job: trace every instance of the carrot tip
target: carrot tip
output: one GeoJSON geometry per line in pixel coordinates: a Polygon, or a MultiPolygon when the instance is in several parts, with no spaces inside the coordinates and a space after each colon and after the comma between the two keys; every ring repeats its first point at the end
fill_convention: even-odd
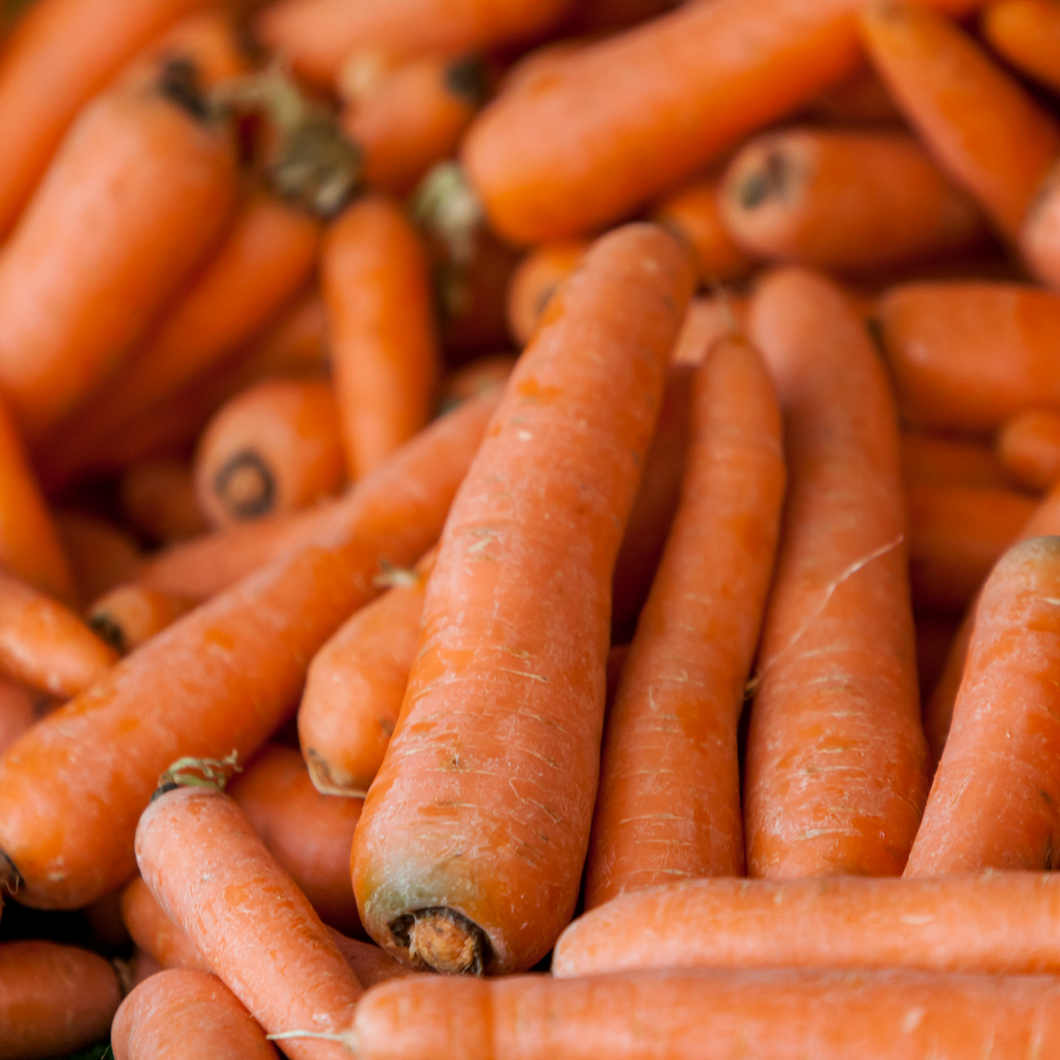
{"type": "Polygon", "coordinates": [[[16,894],[24,881],[20,873],[9,856],[0,850],[0,889],[12,895],[16,894]]]}
{"type": "Polygon", "coordinates": [[[161,775],[158,786],[152,796],[151,802],[176,788],[193,786],[213,788],[223,792],[232,772],[242,772],[242,768],[237,764],[238,752],[234,750],[222,760],[204,758],[184,757],[177,760],[161,775]]]}
{"type": "Polygon", "coordinates": [[[333,776],[323,756],[315,750],[311,748],[306,750],[304,755],[311,781],[316,789],[322,794],[346,797],[365,797],[368,792],[364,789],[356,789],[340,785],[333,776]]]}
{"type": "Polygon", "coordinates": [[[236,520],[246,520],[258,518],[270,512],[276,503],[276,480],[270,468],[258,453],[248,450],[242,450],[232,455],[215,474],[213,482],[214,491],[227,513],[236,520]]]}
{"type": "Polygon", "coordinates": [[[391,923],[390,930],[396,942],[407,950],[411,960],[434,971],[446,974],[472,974],[481,976],[493,952],[485,931],[459,911],[444,907],[430,907],[400,916],[391,923]]]}
{"type": "Polygon", "coordinates": [[[122,656],[128,654],[128,648],[124,632],[119,623],[111,615],[104,611],[92,613],[88,618],[87,624],[104,642],[113,648],[122,656]]]}

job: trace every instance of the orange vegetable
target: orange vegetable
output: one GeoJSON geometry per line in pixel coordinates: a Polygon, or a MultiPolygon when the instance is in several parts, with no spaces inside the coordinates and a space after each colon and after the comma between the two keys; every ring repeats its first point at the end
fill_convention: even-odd
{"type": "Polygon", "coordinates": [[[1006,470],[1016,482],[1030,489],[1041,491],[1050,489],[1060,478],[1060,411],[1049,409],[1029,409],[1014,416],[1002,425],[995,442],[998,457],[1006,470]]]}
{"type": "Polygon", "coordinates": [[[40,696],[24,686],[8,679],[0,679],[0,755],[37,720],[38,715],[44,712],[40,705],[40,696]]]}
{"type": "Polygon", "coordinates": [[[120,899],[121,916],[128,933],[139,948],[148,954],[164,968],[184,968],[210,972],[209,966],[185,931],[169,917],[141,877],[137,875],[122,889],[120,899]]]}
{"type": "Polygon", "coordinates": [[[134,579],[141,566],[142,558],[135,542],[127,533],[105,519],[85,512],[56,511],[55,521],[58,532],[73,569],[78,599],[86,606],[117,586],[134,579]]]}
{"type": "Polygon", "coordinates": [[[1055,290],[1060,290],[1060,164],[1046,176],[1029,211],[1020,234],[1020,249],[1029,269],[1037,279],[1055,290]]]}
{"type": "Polygon", "coordinates": [[[199,508],[190,465],[187,460],[171,457],[137,461],[129,466],[121,476],[119,491],[122,513],[132,526],[151,542],[162,543],[193,537],[207,530],[207,524],[199,508]]]}
{"type": "Polygon", "coordinates": [[[164,593],[136,584],[126,584],[110,591],[93,604],[87,615],[88,624],[104,642],[111,646],[119,655],[126,655],[140,647],[192,608],[195,603],[188,598],[164,593]]]}
{"type": "Polygon", "coordinates": [[[723,291],[713,295],[696,297],[689,304],[681,331],[672,356],[672,361],[676,364],[698,365],[708,350],[722,337],[741,332],[746,323],[748,302],[746,298],[723,291]]]}
{"type": "Polygon", "coordinates": [[[439,412],[445,412],[479,393],[501,387],[506,384],[517,359],[514,354],[497,354],[472,361],[462,367],[451,372],[443,378],[440,387],[438,406],[439,412]]]}
{"type": "Polygon", "coordinates": [[[524,256],[512,275],[508,290],[506,311],[509,331],[519,347],[525,346],[532,337],[549,301],[560,285],[580,264],[590,245],[589,240],[560,240],[539,245],[524,256]]]}
{"type": "Polygon", "coordinates": [[[1060,5],[1054,0],[999,0],[986,8],[981,21],[983,35],[994,50],[1020,70],[1055,90],[1060,90],[1060,63],[1057,58],[1060,53],[1060,5]]]}
{"type": "Polygon", "coordinates": [[[966,486],[981,489],[999,489],[1012,486],[1012,481],[1006,473],[1007,469],[990,447],[983,443],[937,436],[914,431],[903,431],[899,438],[903,480],[908,487],[913,484],[966,486]]]}
{"type": "Polygon", "coordinates": [[[901,122],[902,116],[889,92],[873,69],[867,65],[860,68],[847,78],[826,88],[809,102],[803,113],[812,120],[840,126],[894,124],[901,122]]]}

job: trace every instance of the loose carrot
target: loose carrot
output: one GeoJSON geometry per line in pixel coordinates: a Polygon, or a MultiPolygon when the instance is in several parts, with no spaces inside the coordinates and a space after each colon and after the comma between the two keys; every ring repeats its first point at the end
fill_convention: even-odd
{"type": "Polygon", "coordinates": [[[139,874],[122,889],[120,899],[121,916],[128,933],[139,948],[147,953],[165,969],[182,968],[210,971],[210,967],[186,932],[169,917],[139,874]]]}
{"type": "Polygon", "coordinates": [[[1018,69],[1055,90],[1060,90],[1060,63],[1056,60],[1060,50],[1060,5],[1054,0],[999,0],[986,8],[981,21],[982,33],[991,46],[1018,69]]]}
{"type": "Polygon", "coordinates": [[[348,466],[355,480],[372,470],[385,456],[423,426],[430,417],[439,367],[426,258],[417,234],[394,202],[374,195],[353,204],[329,231],[323,251],[322,278],[331,329],[333,363],[348,466]]]}
{"type": "Polygon", "coordinates": [[[748,738],[744,806],[749,874],[773,877],[841,873],[899,875],[914,836],[927,787],[926,756],[916,684],[914,637],[906,576],[905,515],[902,503],[895,410],[886,377],[862,323],[839,289],[810,272],[790,268],[774,274],[760,285],[751,308],[751,335],[772,370],[785,420],[789,483],[785,528],[762,640],[748,738]]]}
{"type": "Polygon", "coordinates": [[[434,562],[433,550],[411,571],[394,572],[388,592],[354,614],[318,652],[310,665],[298,715],[299,739],[312,781],[318,791],[342,796],[364,796],[378,771],[395,727],[419,645],[420,626],[428,576],[434,562]]]}
{"type": "Polygon", "coordinates": [[[257,1022],[229,989],[213,974],[187,969],[175,969],[159,973],[140,985],[123,1001],[114,1018],[111,1041],[115,1060],[180,1060],[189,1056],[209,1056],[213,1060],[276,1060],[278,1054],[257,1022]]]}
{"type": "Polygon", "coordinates": [[[861,16],[862,36],[869,56],[900,107],[946,173],[978,200],[1001,234],[1014,242],[1041,180],[1060,151],[1060,124],[953,22],[923,6],[876,3],[865,6],[861,16]]]}
{"type": "Polygon", "coordinates": [[[767,134],[746,144],[727,167],[720,187],[720,218],[738,246],[757,257],[799,262],[824,268],[873,270],[966,248],[984,235],[983,215],[974,201],[950,182],[913,138],[906,133],[795,128],[767,134]]]}
{"type": "Polygon", "coordinates": [[[1052,764],[1060,744],[1060,698],[1054,670],[1058,636],[1055,601],[1060,590],[1060,537],[1040,537],[1016,545],[996,566],[980,595],[963,678],[953,712],[953,721],[906,871],[910,877],[974,871],[987,868],[1052,869],[1060,846],[1060,787],[1052,764]]]}
{"type": "Polygon", "coordinates": [[[20,941],[0,943],[0,1059],[5,1060],[25,1060],[73,1052],[91,1045],[106,1037],[111,1020],[121,1000],[121,991],[115,969],[100,956],[72,946],[42,941],[20,941]]]}
{"type": "Polygon", "coordinates": [[[715,295],[695,297],[689,304],[679,337],[672,355],[672,361],[676,364],[698,365],[711,347],[721,338],[741,331],[746,322],[748,302],[746,298],[723,291],[715,295]]]}
{"type": "Polygon", "coordinates": [[[127,533],[103,518],[84,512],[56,511],[55,522],[63,546],[70,559],[79,601],[86,606],[112,589],[135,578],[143,560],[135,542],[127,533]]]}
{"type": "Polygon", "coordinates": [[[119,484],[119,497],[123,515],[138,532],[153,543],[163,543],[190,538],[206,531],[207,525],[197,501],[191,468],[187,460],[172,457],[137,461],[125,470],[119,484]]]}
{"type": "Polygon", "coordinates": [[[438,408],[442,412],[446,412],[479,393],[501,387],[506,384],[517,359],[514,354],[499,354],[475,360],[451,372],[443,378],[440,386],[438,408]]]}
{"type": "Polygon", "coordinates": [[[296,749],[270,744],[227,788],[280,866],[292,877],[324,922],[346,932],[361,932],[351,881],[348,863],[354,828],[360,816],[362,800],[318,793],[300,754],[296,749]]]}
{"type": "Polygon", "coordinates": [[[87,616],[88,624],[104,642],[108,644],[120,655],[126,655],[138,648],[170,625],[194,606],[194,602],[188,598],[164,593],[136,584],[127,584],[111,590],[92,605],[87,616]]]}
{"type": "Polygon", "coordinates": [[[1003,424],[995,440],[998,458],[1015,481],[1028,488],[1038,491],[1050,490],[1060,478],[1060,413],[1051,409],[1030,409],[1014,416],[1003,424]]]}
{"type": "Polygon", "coordinates": [[[0,266],[0,382],[30,442],[38,439],[80,404],[96,385],[127,356],[218,235],[233,206],[236,189],[236,159],[227,124],[211,117],[198,90],[193,69],[179,62],[165,67],[153,85],[106,92],[86,107],[70,131],[39,190],[7,242],[0,266]]]}
{"type": "Polygon", "coordinates": [[[593,908],[625,892],[689,876],[742,875],[745,864],[736,733],[773,569],[785,483],[780,412],[762,359],[743,338],[722,339],[708,355],[693,384],[690,439],[679,506],[605,726],[600,781],[586,871],[586,908],[593,908]]]}
{"type": "Polygon", "coordinates": [[[589,240],[561,240],[540,245],[529,252],[520,262],[512,276],[507,295],[506,311],[509,330],[518,347],[525,346],[532,337],[549,301],[560,285],[580,264],[590,245],[589,240]]]}
{"type": "Polygon", "coordinates": [[[211,420],[200,439],[194,462],[194,476],[199,508],[213,527],[223,527],[234,522],[254,520],[273,513],[300,510],[341,489],[346,472],[339,410],[331,384],[322,380],[265,380],[229,401],[211,420]]]}
{"type": "Polygon", "coordinates": [[[1020,249],[1029,269],[1037,279],[1055,290],[1060,290],[1060,165],[1056,165],[1046,176],[1029,211],[1020,234],[1020,249]]]}
{"type": "Polygon", "coordinates": [[[611,576],[661,398],[665,365],[692,287],[690,263],[675,240],[654,225],[631,225],[602,237],[589,252],[582,269],[564,285],[519,363],[447,521],[425,599],[420,645],[397,729],[368,797],[355,837],[351,868],[363,925],[377,943],[412,962],[452,972],[528,969],[547,952],[575,907],[595,796],[609,634],[611,576]],[[468,874],[462,852],[474,850],[475,870],[468,874]]]}
{"type": "Polygon", "coordinates": [[[40,695],[21,684],[7,679],[0,679],[0,755],[36,721],[39,715],[43,713],[40,695]]]}
{"type": "Polygon", "coordinates": [[[18,882],[20,901],[32,906],[77,908],[119,885],[133,872],[132,834],[160,773],[179,755],[221,758],[234,750],[245,760],[281,725],[301,691],[309,659],[353,610],[376,595],[371,581],[382,563],[408,565],[437,538],[450,501],[471,460],[496,399],[485,394],[429,427],[334,509],[331,520],[265,570],[189,614],[117,666],[106,680],[34,727],[0,763],[0,876],[9,888],[18,882]],[[72,756],[80,765],[75,771],[64,767],[72,756]]]}
{"type": "Polygon", "coordinates": [[[954,439],[906,429],[900,436],[900,451],[903,480],[909,488],[910,484],[963,486],[983,489],[1003,489],[1013,485],[1006,468],[988,445],[974,441],[954,439]]]}

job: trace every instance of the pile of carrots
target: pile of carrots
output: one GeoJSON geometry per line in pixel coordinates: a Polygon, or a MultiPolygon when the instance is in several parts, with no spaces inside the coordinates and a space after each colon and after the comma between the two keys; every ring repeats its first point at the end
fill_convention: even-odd
{"type": "Polygon", "coordinates": [[[1060,1053],[1060,730],[1060,0],[27,0],[0,8],[0,969],[0,1060],[276,1060],[736,1060],[1042,1060],[1060,1053]]]}

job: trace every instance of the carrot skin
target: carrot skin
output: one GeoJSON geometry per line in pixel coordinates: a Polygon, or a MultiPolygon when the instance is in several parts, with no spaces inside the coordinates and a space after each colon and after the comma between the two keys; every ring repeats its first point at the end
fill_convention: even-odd
{"type": "Polygon", "coordinates": [[[506,312],[509,332],[520,348],[529,342],[550,299],[564,279],[578,267],[590,245],[589,240],[562,240],[540,245],[526,254],[515,269],[509,284],[506,302],[506,312]]]}
{"type": "Polygon", "coordinates": [[[87,616],[89,626],[102,640],[124,656],[137,649],[194,607],[191,598],[162,593],[134,583],[121,586],[107,593],[92,605],[87,616]]]}
{"type": "Polygon", "coordinates": [[[1016,415],[1003,424],[996,437],[995,444],[999,460],[1014,480],[1026,488],[1037,491],[1049,491],[1060,478],[1060,414],[1051,409],[1030,409],[1016,415]]]}
{"type": "Polygon", "coordinates": [[[121,917],[127,931],[139,949],[149,954],[163,968],[185,968],[209,972],[210,966],[185,931],[170,918],[141,877],[137,875],[121,890],[120,901],[121,917]]]}
{"type": "Polygon", "coordinates": [[[0,755],[20,736],[45,712],[41,701],[42,697],[19,683],[5,679],[0,682],[0,755]]]}
{"type": "Polygon", "coordinates": [[[206,531],[207,525],[199,508],[189,461],[176,457],[136,461],[124,470],[119,485],[119,499],[123,517],[151,543],[163,543],[190,538],[206,531]]]}
{"type": "Polygon", "coordinates": [[[998,0],[985,9],[980,24],[983,35],[992,48],[1021,71],[1055,90],[1060,90],[1060,63],[1056,62],[1060,50],[1060,6],[1053,0],[998,0]]]}
{"type": "Polygon", "coordinates": [[[986,444],[977,441],[959,440],[913,431],[903,431],[900,437],[902,476],[907,488],[913,485],[954,485],[986,489],[1010,488],[1014,483],[1001,459],[986,444]]]}
{"type": "Polygon", "coordinates": [[[71,562],[79,602],[86,607],[112,589],[135,578],[143,562],[138,546],[129,534],[104,518],[79,511],[56,511],[55,521],[63,546],[71,562]]]}

